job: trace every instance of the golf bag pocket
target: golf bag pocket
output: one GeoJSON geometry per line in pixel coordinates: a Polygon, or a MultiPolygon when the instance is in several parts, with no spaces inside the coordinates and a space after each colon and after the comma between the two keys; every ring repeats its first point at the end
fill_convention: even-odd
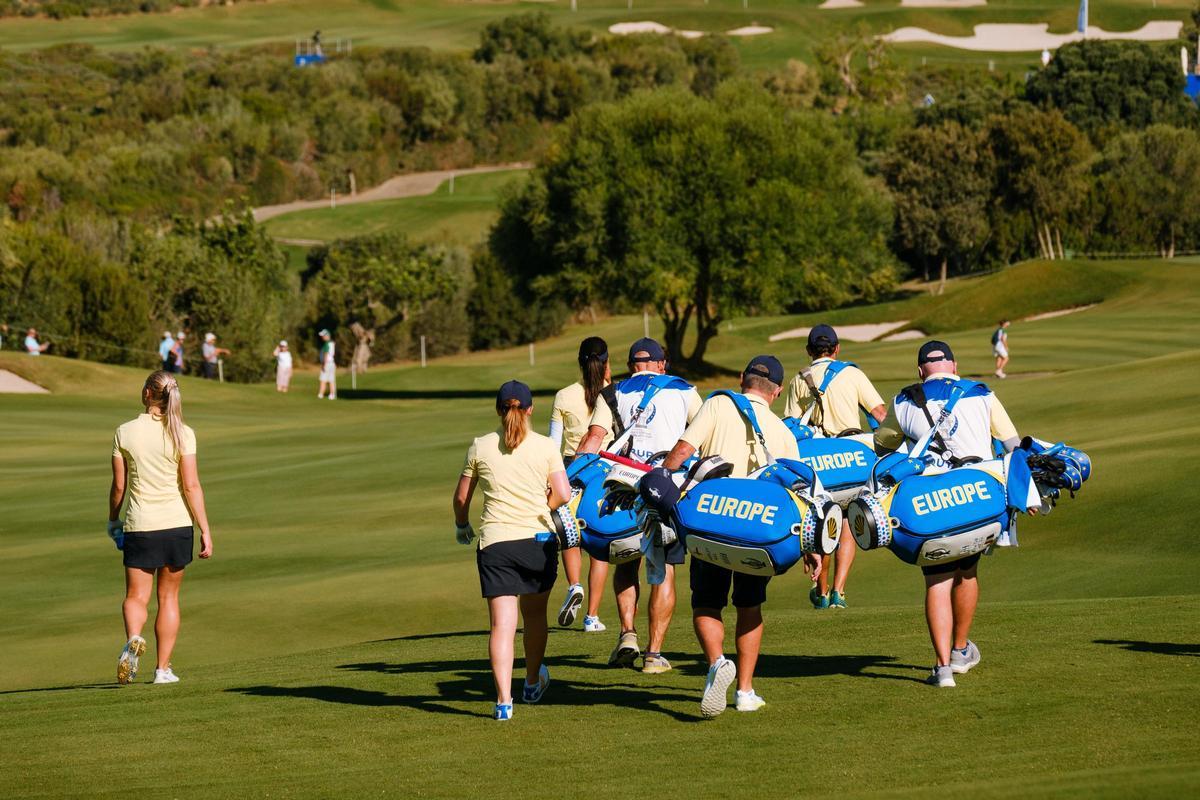
{"type": "Polygon", "coordinates": [[[593,454],[577,458],[567,469],[568,479],[572,487],[572,499],[553,513],[561,548],[580,546],[593,558],[612,563],[621,563],[640,557],[643,531],[635,509],[636,493],[632,491],[610,492],[605,486],[614,464],[593,454]]]}
{"type": "Polygon", "coordinates": [[[973,468],[962,468],[935,475],[916,475],[903,480],[884,496],[865,494],[849,503],[847,517],[852,534],[862,549],[887,547],[898,557],[907,563],[923,566],[952,562],[982,551],[993,543],[1009,526],[1010,517],[1004,484],[990,472],[973,468]]]}
{"type": "Polygon", "coordinates": [[[742,573],[769,576],[785,573],[808,552],[830,552],[835,549],[841,526],[841,510],[831,504],[829,509],[819,509],[776,481],[744,478],[720,478],[699,483],[675,507],[675,530],[683,539],[687,551],[695,558],[742,573]],[[827,517],[822,511],[832,511],[827,517]]]}
{"type": "Polygon", "coordinates": [[[814,438],[798,441],[799,460],[808,465],[816,472],[824,488],[843,509],[869,482],[872,468],[877,460],[869,434],[842,438],[814,438]]]}

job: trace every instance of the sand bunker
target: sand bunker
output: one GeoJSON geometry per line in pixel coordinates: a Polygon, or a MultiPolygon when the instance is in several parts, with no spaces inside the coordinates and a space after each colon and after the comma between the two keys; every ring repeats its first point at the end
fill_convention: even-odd
{"type": "MultiPolygon", "coordinates": [[[[612,24],[607,30],[611,33],[617,35],[645,34],[676,35],[684,38],[693,39],[705,36],[705,32],[692,30],[674,29],[654,21],[639,21],[612,24]]],[[[727,31],[727,35],[744,37],[761,35],[773,32],[773,28],[755,25],[751,25],[727,31]]]]}
{"type": "Polygon", "coordinates": [[[1022,321],[1029,322],[1054,318],[1068,315],[1084,311],[1096,307],[1096,303],[1086,305],[1038,314],[1023,318],[1022,321]]]}
{"type": "Polygon", "coordinates": [[[859,0],[827,0],[817,7],[824,10],[855,8],[863,7],[864,3],[859,0]]]}
{"type": "Polygon", "coordinates": [[[1068,43],[1085,39],[1115,39],[1149,41],[1170,41],[1178,38],[1182,27],[1182,21],[1155,21],[1147,23],[1136,31],[1112,32],[1089,26],[1085,35],[1075,31],[1065,34],[1053,34],[1048,31],[1048,24],[982,24],[975,26],[973,36],[948,36],[913,27],[903,27],[880,38],[891,43],[930,43],[966,50],[996,52],[1018,52],[1052,50],[1068,43]]]}
{"type": "Polygon", "coordinates": [[[910,340],[926,338],[927,334],[923,331],[914,329],[910,330],[901,331],[884,336],[880,341],[889,342],[910,340]]]}
{"type": "MultiPolygon", "coordinates": [[[[840,340],[855,342],[868,342],[873,341],[883,335],[907,324],[906,320],[872,324],[844,325],[834,326],[840,340]]],[[[804,327],[781,332],[769,337],[770,342],[806,337],[812,328],[804,327]]],[[[921,332],[916,332],[918,336],[922,336],[921,332]]]]}
{"type": "Polygon", "coordinates": [[[0,369],[0,393],[37,394],[45,394],[50,392],[43,387],[18,376],[11,372],[0,369]]]}
{"type": "Polygon", "coordinates": [[[986,0],[901,0],[901,7],[920,8],[961,8],[983,6],[987,4],[986,0]]]}

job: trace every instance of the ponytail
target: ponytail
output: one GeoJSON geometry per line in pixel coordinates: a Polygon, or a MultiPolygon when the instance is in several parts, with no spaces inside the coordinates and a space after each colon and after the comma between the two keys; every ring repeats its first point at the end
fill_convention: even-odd
{"type": "Polygon", "coordinates": [[[606,384],[607,358],[592,356],[580,361],[583,388],[585,393],[585,402],[589,412],[594,412],[596,402],[606,384]]]}
{"type": "Polygon", "coordinates": [[[509,450],[515,450],[524,440],[528,432],[528,416],[526,412],[521,406],[519,400],[512,399],[504,409],[502,415],[504,434],[504,443],[509,450]]]}
{"type": "Polygon", "coordinates": [[[181,455],[185,438],[180,388],[174,376],[160,369],[151,374],[147,379],[144,386],[148,408],[157,408],[161,411],[164,428],[173,445],[176,457],[181,455]]]}

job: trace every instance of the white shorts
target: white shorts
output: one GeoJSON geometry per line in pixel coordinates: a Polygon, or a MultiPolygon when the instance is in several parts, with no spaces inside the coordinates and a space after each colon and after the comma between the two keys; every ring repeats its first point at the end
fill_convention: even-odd
{"type": "Polygon", "coordinates": [[[277,369],[276,378],[277,386],[287,386],[290,382],[293,371],[291,367],[278,367],[277,369]]]}
{"type": "Polygon", "coordinates": [[[993,349],[993,356],[1000,358],[1006,358],[1009,356],[1006,346],[998,342],[993,349]]]}
{"type": "Polygon", "coordinates": [[[323,367],[318,379],[322,382],[331,383],[335,381],[336,366],[332,365],[328,365],[323,367]]]}

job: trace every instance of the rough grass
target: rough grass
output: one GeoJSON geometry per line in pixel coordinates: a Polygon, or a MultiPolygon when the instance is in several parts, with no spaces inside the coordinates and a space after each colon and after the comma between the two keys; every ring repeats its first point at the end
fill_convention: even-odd
{"type": "MultiPolygon", "coordinates": [[[[184,378],[185,412],[198,433],[200,465],[216,536],[216,558],[189,568],[175,687],[110,685],[121,638],[119,558],[101,531],[112,428],[135,414],[143,371],[4,352],[0,365],[51,387],[53,395],[0,397],[0,650],[7,654],[0,667],[0,792],[11,797],[102,797],[152,792],[177,797],[590,797],[649,786],[664,797],[922,797],[953,790],[983,797],[1176,797],[1190,794],[1200,777],[1194,686],[1200,677],[1196,581],[1200,558],[1189,506],[1200,425],[1192,409],[1200,387],[1200,302],[1195,263],[1127,262],[1096,265],[1128,280],[1097,309],[1013,328],[1014,375],[997,389],[1022,432],[1070,440],[1093,455],[1095,475],[1079,498],[1046,517],[1021,521],[1021,548],[991,557],[982,566],[983,597],[974,634],[985,660],[951,692],[919,685],[931,657],[923,628],[918,575],[886,552],[860,555],[844,613],[811,612],[802,575],[790,574],[771,583],[764,656],[756,687],[770,705],[760,714],[697,718],[702,671],[687,619],[686,590],[666,648],[678,670],[651,678],[602,666],[613,638],[556,630],[550,640],[551,689],[543,706],[520,707],[508,727],[491,724],[485,605],[479,600],[472,556],[450,538],[449,494],[469,438],[495,424],[490,399],[498,381],[517,374],[548,390],[572,379],[574,343],[593,329],[612,338],[614,351],[641,332],[641,320],[620,317],[539,345],[534,369],[524,349],[458,356],[430,366],[375,369],[362,379],[360,398],[318,403],[312,373],[298,375],[294,394],[279,396],[268,386],[220,386],[184,378]]],[[[853,345],[850,353],[887,395],[911,379],[914,343],[853,345]]],[[[715,342],[713,359],[735,369],[766,342],[737,326],[715,342]]],[[[950,340],[967,369],[986,367],[988,319],[950,340]]],[[[779,343],[789,372],[800,366],[799,343],[779,343]]],[[[539,429],[546,425],[549,403],[543,395],[534,413],[539,429]]]]}
{"type": "MultiPolygon", "coordinates": [[[[428,0],[279,0],[269,3],[252,3],[179,10],[166,14],[62,20],[6,18],[0,21],[0,46],[24,49],[67,43],[86,43],[113,50],[158,46],[188,48],[251,46],[285,43],[308,36],[319,26],[329,47],[337,37],[351,38],[356,46],[375,45],[427,47],[460,51],[475,47],[480,29],[489,21],[510,14],[536,10],[547,11],[556,21],[601,32],[616,21],[653,20],[679,28],[718,32],[754,23],[775,27],[775,34],[737,41],[744,61],[751,66],[778,66],[791,57],[810,61],[815,44],[841,31],[861,24],[875,34],[911,24],[948,34],[967,34],[981,22],[1049,22],[1052,31],[1066,32],[1074,27],[1077,4],[1074,0],[994,0],[984,7],[964,9],[906,9],[894,0],[870,1],[863,9],[819,11],[816,0],[751,0],[745,10],[739,0],[655,0],[635,3],[631,12],[625,2],[582,0],[573,14],[568,1],[516,2],[512,0],[478,3],[428,0]]],[[[1092,7],[1091,22],[1111,30],[1129,30],[1155,19],[1184,19],[1191,7],[1190,0],[1159,0],[1154,7],[1139,0],[1117,0],[1092,7]]],[[[1038,54],[987,54],[916,45],[900,47],[901,58],[907,62],[994,63],[997,69],[1020,71],[1036,66],[1038,54]]]]}

